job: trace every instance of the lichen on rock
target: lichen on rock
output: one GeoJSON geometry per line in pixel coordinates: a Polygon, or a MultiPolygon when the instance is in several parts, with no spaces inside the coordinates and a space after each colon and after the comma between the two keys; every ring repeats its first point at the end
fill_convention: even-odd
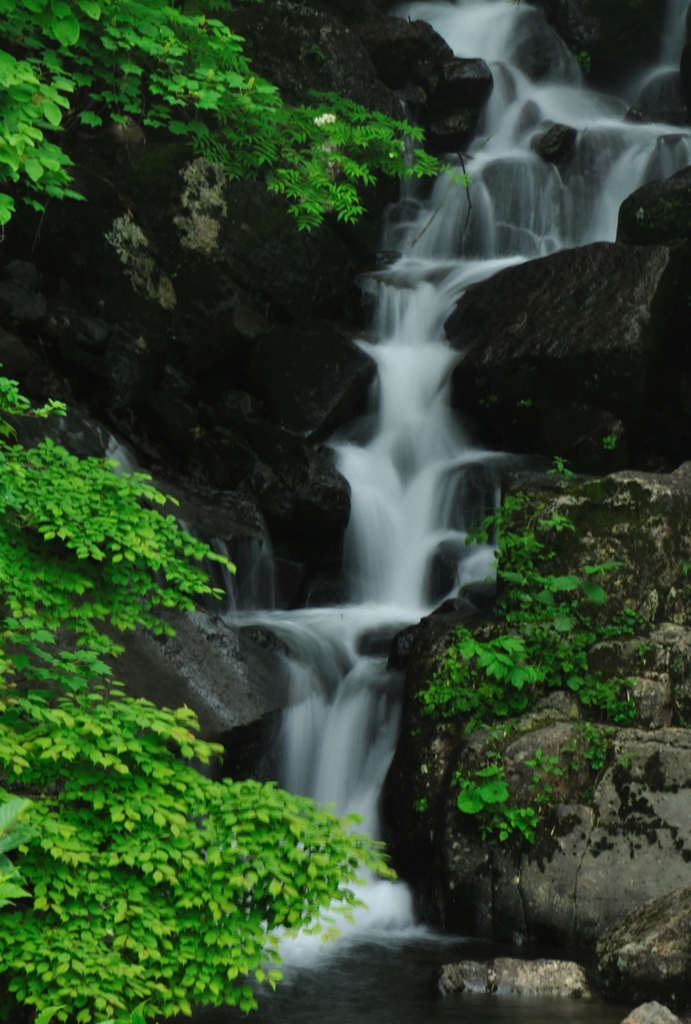
{"type": "Polygon", "coordinates": [[[128,212],[114,220],[109,231],[105,235],[106,240],[113,246],[125,268],[125,272],[130,279],[134,290],[156,301],[166,310],[174,309],[177,301],[174,287],[171,280],[158,266],[152,255],[149,240],[139,226],[128,212]]]}
{"type": "Polygon", "coordinates": [[[184,185],[180,201],[187,215],[174,217],[174,222],[180,233],[180,241],[183,248],[193,250],[208,256],[218,249],[218,241],[220,233],[220,219],[228,214],[224,194],[226,178],[220,165],[210,163],[204,158],[200,157],[185,165],[180,172],[184,185]]]}

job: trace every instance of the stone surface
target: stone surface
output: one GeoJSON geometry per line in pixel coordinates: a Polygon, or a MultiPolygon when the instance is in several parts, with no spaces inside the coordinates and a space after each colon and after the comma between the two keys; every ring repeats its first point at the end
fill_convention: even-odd
{"type": "MultiPolygon", "coordinates": [[[[416,695],[437,670],[454,639],[457,620],[432,616],[424,626],[406,628],[393,642],[390,665],[407,666],[400,742],[386,782],[383,809],[398,869],[415,887],[426,917],[450,931],[471,932],[496,941],[554,943],[564,946],[593,946],[603,931],[635,907],[691,881],[691,732],[687,729],[691,672],[691,606],[683,568],[691,552],[691,478],[687,465],[670,475],[618,473],[601,480],[571,479],[560,485],[551,477],[520,476],[510,485],[529,497],[521,514],[535,526],[535,517],[567,512],[577,529],[550,536],[549,572],[557,575],[582,574],[584,565],[620,562],[601,579],[608,594],[607,615],[629,608],[641,614],[640,635],[600,641],[589,653],[589,669],[603,678],[624,679],[637,716],[632,728],[585,722],[592,712],[567,691],[548,692],[531,711],[510,722],[496,722],[494,743],[501,757],[511,805],[530,806],[547,787],[534,844],[524,843],[516,833],[503,843],[487,843],[473,817],[458,812],[455,771],[466,777],[487,764],[488,731],[466,734],[462,717],[440,720],[424,715],[416,695]],[[556,765],[557,771],[539,769],[538,762],[556,765]]],[[[465,622],[477,639],[490,640],[508,630],[494,612],[465,622]]],[[[604,622],[602,609],[593,608],[593,621],[604,622]]],[[[520,533],[522,520],[511,525],[520,533]]]]}
{"type": "Polygon", "coordinates": [[[359,35],[373,62],[378,77],[392,88],[404,88],[410,79],[430,92],[436,83],[430,76],[436,74],[436,68],[444,62],[454,60],[453,51],[428,22],[420,20],[410,21],[404,18],[387,16],[360,27],[359,35]]]}
{"type": "Polygon", "coordinates": [[[666,244],[691,238],[691,168],[685,168],[667,179],[651,182],[643,186],[627,198],[620,208],[617,238],[620,242],[638,245],[649,245],[666,244]]]}
{"type": "MultiPolygon", "coordinates": [[[[635,437],[644,428],[652,433],[652,387],[666,368],[668,338],[680,265],[679,254],[665,246],[633,247],[598,242],[505,269],[487,281],[469,287],[444,327],[452,343],[467,350],[452,376],[453,404],[481,424],[499,446],[516,451],[540,451],[546,455],[567,455],[577,468],[592,472],[605,467],[587,465],[587,448],[578,454],[583,432],[576,432],[567,451],[562,437],[558,452],[554,446],[554,432],[546,427],[563,406],[573,404],[619,419],[635,437]]],[[[665,444],[666,433],[661,430],[660,443],[665,444]]]]}
{"type": "Polygon", "coordinates": [[[440,64],[437,84],[429,99],[430,105],[433,109],[466,108],[479,108],[486,102],[493,88],[493,78],[491,70],[484,60],[455,57],[440,64]]]}
{"type": "Polygon", "coordinates": [[[440,993],[445,996],[458,992],[481,993],[516,996],[588,998],[592,995],[584,969],[576,963],[565,961],[539,959],[532,961],[519,960],[511,958],[498,958],[487,963],[468,961],[444,965],[438,974],[437,983],[440,993]]]}
{"type": "Polygon", "coordinates": [[[376,373],[376,363],[352,341],[327,321],[314,320],[276,329],[263,337],[254,350],[247,367],[248,376],[272,420],[279,425],[312,440],[324,440],[339,426],[364,410],[368,388],[376,373]]]}
{"type": "Polygon", "coordinates": [[[644,66],[654,64],[658,58],[658,49],[666,7],[657,0],[536,0],[535,6],[542,10],[550,22],[565,40],[568,46],[580,52],[587,51],[591,59],[592,75],[598,81],[617,82],[644,66]]]}
{"type": "Polygon", "coordinates": [[[198,612],[172,615],[170,620],[176,631],[176,637],[156,638],[140,630],[122,637],[125,651],[114,667],[116,677],[124,682],[129,695],[146,698],[159,706],[176,707],[187,705],[197,713],[204,738],[217,739],[230,729],[256,721],[264,715],[287,705],[289,698],[288,675],[279,652],[268,650],[227,626],[218,616],[198,612]]]}
{"type": "MultiPolygon", "coordinates": [[[[554,476],[517,477],[508,485],[511,493],[522,491],[529,499],[518,515],[514,525],[519,532],[540,506],[540,515],[558,511],[569,516],[577,531],[550,535],[549,545],[553,555],[549,571],[559,574],[580,573],[584,566],[617,562],[602,579],[608,598],[603,610],[593,609],[595,617],[605,612],[609,615],[627,608],[634,610],[648,623],[675,623],[681,626],[691,621],[691,607],[683,568],[691,551],[691,463],[686,463],[670,474],[653,474],[631,471],[621,471],[599,479],[571,479],[565,488],[555,482],[554,476]]],[[[632,663],[627,667],[631,675],[640,674],[640,662],[638,672],[632,663]]]]}
{"type": "Polygon", "coordinates": [[[641,1005],[631,1012],[620,1024],[681,1024],[680,1019],[665,1006],[656,1001],[652,1001],[641,1005]]]}
{"type": "Polygon", "coordinates": [[[315,10],[313,6],[281,0],[275,0],[271,5],[239,5],[230,13],[223,16],[232,29],[247,40],[244,49],[252,63],[253,69],[277,86],[288,103],[315,104],[309,90],[337,93],[367,107],[395,116],[399,115],[395,98],[386,87],[390,82],[376,71],[367,47],[355,33],[350,31],[328,10],[315,10]]]}
{"type": "Polygon", "coordinates": [[[668,892],[665,895],[644,904],[618,922],[601,937],[597,947],[598,963],[603,991],[614,998],[623,997],[629,1001],[660,1000],[676,1009],[683,1009],[691,1005],[691,885],[668,892]]]}
{"type": "Polygon", "coordinates": [[[554,124],[552,127],[532,140],[532,147],[539,156],[547,162],[560,163],[568,158],[573,151],[578,133],[574,128],[561,124],[554,124]]]}

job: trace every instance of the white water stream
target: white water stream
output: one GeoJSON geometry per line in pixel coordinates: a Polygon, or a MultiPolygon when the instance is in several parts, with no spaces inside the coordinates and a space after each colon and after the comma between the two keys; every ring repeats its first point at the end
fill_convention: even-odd
{"type": "MultiPolygon", "coordinates": [[[[468,220],[468,196],[462,187],[442,177],[424,202],[410,188],[390,217],[381,247],[403,253],[397,263],[370,283],[376,298],[376,344],[362,344],[380,368],[368,418],[359,427],[367,442],[333,440],[338,466],[352,487],[352,515],[346,538],[345,565],[351,602],[342,606],[289,612],[235,612],[231,621],[261,621],[283,637],[289,647],[294,704],[284,713],[277,748],[280,784],[289,790],[335,804],[339,813],[360,812],[372,834],[378,834],[377,807],[381,788],[395,748],[399,721],[401,675],[385,671],[386,658],[372,654],[374,640],[417,620],[466,582],[485,579],[490,571],[490,552],[465,548],[466,530],[495,502],[500,457],[474,448],[457,417],[448,409],[448,377],[459,356],[444,340],[443,323],[465,287],[508,265],[570,247],[615,238],[619,205],[638,186],[691,165],[691,131],[664,124],[636,124],[625,121],[627,102],[586,88],[577,62],[535,9],[502,0],[429,1],[409,4],[398,13],[430,21],[460,57],[483,57],[491,66],[496,84],[465,162],[471,178],[472,211],[468,220]],[[544,162],[531,147],[532,138],[557,121],[579,129],[573,158],[562,168],[544,162]],[[526,47],[539,36],[550,57],[550,75],[535,84],[522,68],[526,47]]],[[[371,909],[357,918],[356,933],[403,929],[414,925],[410,896],[405,885],[371,881],[362,894],[371,909]]],[[[679,61],[688,0],[670,0],[658,74],[679,61]]]]}

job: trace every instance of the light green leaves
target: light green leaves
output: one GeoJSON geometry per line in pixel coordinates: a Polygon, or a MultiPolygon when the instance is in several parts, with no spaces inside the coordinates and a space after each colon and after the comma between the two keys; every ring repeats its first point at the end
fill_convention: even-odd
{"type": "MultiPolygon", "coordinates": [[[[169,128],[174,134],[188,135],[195,152],[221,167],[229,178],[264,178],[269,189],[284,196],[301,229],[319,225],[327,212],[350,223],[363,213],[362,186],[374,183],[377,172],[404,177],[434,175],[447,168],[422,149],[423,130],[331,94],[315,94],[313,107],[285,107],[276,86],[252,73],[240,40],[221,21],[184,11],[161,0],[133,0],[125,5],[115,0],[0,0],[0,22],[11,25],[13,53],[19,53],[24,93],[0,94],[0,180],[25,178],[33,187],[58,197],[69,195],[68,160],[55,141],[52,168],[38,151],[47,147],[42,130],[61,127],[60,100],[44,93],[47,88],[61,93],[81,88],[75,111],[81,123],[96,127],[96,118],[133,116],[147,126],[169,128]],[[414,142],[414,160],[404,160],[406,137],[414,142]]],[[[0,86],[3,60],[15,59],[0,52],[0,86]]],[[[7,204],[1,216],[9,217],[11,209],[7,204]]]]}
{"type": "MultiPolygon", "coordinates": [[[[171,631],[157,616],[160,606],[191,608],[193,595],[212,592],[200,562],[214,553],[179,528],[173,516],[155,511],[166,501],[145,475],[116,476],[107,460],[78,459],[48,440],[28,451],[10,441],[0,442],[0,585],[5,616],[0,647],[0,770],[6,785],[37,794],[32,805],[16,796],[0,807],[0,959],[8,992],[37,1011],[37,1021],[126,1024],[190,1013],[192,1005],[233,1005],[249,1011],[257,1004],[250,977],[273,987],[281,975],[267,968],[276,958],[272,929],[320,930],[322,914],[358,906],[353,886],[360,863],[390,876],[377,845],[308,800],[283,793],[270,784],[219,782],[198,773],[188,761],[209,764],[223,748],[199,740],[197,718],[188,708],[160,709],[147,701],[128,698],[112,676],[112,662],[122,650],[114,638],[118,629],[142,626],[171,631]],[[4,852],[19,844],[25,886],[4,852]],[[31,903],[9,907],[10,901],[29,897],[31,903]]],[[[0,376],[0,412],[28,412],[28,405],[14,382],[0,376]]],[[[36,414],[64,411],[50,403],[36,414]]]]}

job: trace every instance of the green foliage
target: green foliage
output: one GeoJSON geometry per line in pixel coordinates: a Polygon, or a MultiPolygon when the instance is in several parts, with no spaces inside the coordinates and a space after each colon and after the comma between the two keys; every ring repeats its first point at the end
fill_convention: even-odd
{"type": "Polygon", "coordinates": [[[11,797],[0,804],[0,908],[10,905],[14,899],[25,897],[30,895],[22,886],[23,880],[19,870],[5,854],[25,843],[35,835],[35,831],[20,821],[24,813],[31,805],[31,801],[15,797],[11,797]]]}
{"type": "MultiPolygon", "coordinates": [[[[196,771],[190,761],[207,765],[222,749],[197,738],[198,723],[190,709],[167,710],[128,696],[112,676],[111,661],[122,649],[112,636],[141,624],[161,634],[173,632],[160,611],[192,608],[196,597],[214,593],[200,564],[203,558],[223,560],[157,510],[165,500],[143,474],[116,476],[107,460],[75,458],[48,440],[29,450],[11,442],[11,428],[5,421],[0,446],[0,591],[3,613],[0,653],[0,761],[5,795],[34,801],[25,813],[33,832],[22,835],[22,873],[28,888],[15,908],[4,909],[0,930],[0,968],[7,993],[37,1011],[39,1020],[126,1021],[137,1006],[146,1017],[190,1013],[192,1004],[256,1006],[252,981],[277,983],[275,928],[321,930],[332,907],[346,914],[357,902],[352,886],[361,863],[386,873],[377,846],[307,799],[289,796],[268,783],[216,781],[196,771]]],[[[9,415],[28,411],[14,383],[0,378],[0,409],[9,415]]]]}
{"type": "MultiPolygon", "coordinates": [[[[620,563],[585,566],[582,575],[559,576],[548,571],[554,556],[551,543],[553,535],[576,529],[567,515],[547,513],[544,506],[536,508],[526,526],[525,519],[526,495],[508,496],[502,508],[486,518],[481,529],[467,539],[469,543],[496,541],[497,574],[504,587],[496,608],[496,618],[505,624],[478,630],[460,626],[438,672],[417,696],[427,714],[445,718],[463,718],[467,732],[480,728],[492,731],[497,722],[521,715],[552,689],[567,689],[576,694],[581,703],[603,718],[621,725],[630,725],[636,715],[626,679],[604,679],[588,670],[588,652],[596,641],[635,634],[640,618],[629,610],[603,623],[593,624],[589,608],[603,605],[607,596],[597,580],[620,563]]],[[[453,781],[459,786],[458,809],[476,818],[483,838],[504,840],[516,831],[532,843],[540,808],[553,800],[552,780],[564,773],[559,757],[543,755],[539,749],[527,765],[534,768],[530,807],[513,807],[496,738],[487,746],[486,763],[469,776],[457,772],[453,781]]],[[[609,731],[588,723],[582,727],[578,744],[563,753],[577,753],[596,771],[604,765],[609,747],[609,731]]],[[[562,477],[570,475],[563,460],[556,460],[555,472],[562,477]]],[[[577,756],[570,766],[579,768],[577,756]]]]}
{"type": "Polygon", "coordinates": [[[572,690],[584,705],[592,707],[619,724],[629,724],[636,713],[624,680],[603,680],[589,671],[587,653],[596,640],[633,632],[635,615],[624,613],[605,625],[594,626],[587,610],[588,605],[603,605],[607,595],[596,579],[616,566],[617,562],[584,567],[584,576],[558,576],[547,572],[553,554],[548,545],[549,534],[575,530],[570,518],[561,514],[541,515],[538,509],[530,529],[512,530],[528,499],[521,494],[508,497],[503,507],[485,519],[482,529],[468,538],[469,542],[487,543],[492,535],[497,537],[498,576],[506,585],[495,610],[510,631],[494,637],[482,638],[461,625],[438,673],[418,696],[428,713],[448,717],[464,716],[468,730],[491,725],[499,719],[521,714],[549,689],[559,688],[572,690]]]}
{"type": "Polygon", "coordinates": [[[458,787],[457,806],[462,813],[473,816],[477,821],[482,839],[504,841],[515,832],[521,835],[530,843],[534,842],[535,832],[538,822],[538,815],[532,807],[514,807],[509,804],[509,792],[499,750],[490,740],[486,752],[486,766],[476,770],[468,777],[459,772],[455,772],[453,780],[458,787]]]}
{"type": "Polygon", "coordinates": [[[591,70],[591,56],[589,51],[573,49],[572,51],[573,55],[585,74],[589,74],[591,70]]]}
{"type": "MultiPolygon", "coordinates": [[[[312,107],[285,107],[274,85],[253,74],[242,49],[242,41],[221,20],[158,0],[0,0],[0,181],[24,182],[31,190],[51,196],[79,198],[69,187],[69,135],[81,125],[91,130],[132,117],[151,128],[162,128],[189,140],[195,152],[222,166],[229,178],[264,178],[270,190],[286,195],[301,227],[317,225],[328,210],[347,222],[358,217],[363,209],[358,188],[374,181],[377,172],[401,176],[437,174],[442,165],[421,148],[422,130],[333,95],[316,96],[312,107]],[[410,163],[405,152],[406,137],[418,144],[410,163]]],[[[8,221],[14,208],[11,196],[0,193],[0,224],[8,221]]],[[[226,2],[207,3],[208,9],[226,8],[226,2]]]]}
{"type": "Polygon", "coordinates": [[[603,438],[603,442],[602,442],[604,450],[612,451],[616,448],[618,441],[618,436],[615,434],[610,434],[603,438]]]}

